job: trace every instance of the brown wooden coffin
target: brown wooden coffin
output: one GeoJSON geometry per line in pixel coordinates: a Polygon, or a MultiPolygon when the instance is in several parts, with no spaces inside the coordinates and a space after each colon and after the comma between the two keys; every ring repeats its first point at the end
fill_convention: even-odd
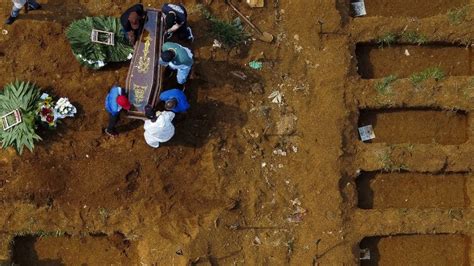
{"type": "Polygon", "coordinates": [[[126,88],[129,100],[132,105],[131,109],[128,113],[128,117],[132,118],[141,119],[145,118],[145,105],[157,106],[162,85],[162,72],[159,63],[159,58],[164,36],[164,21],[160,10],[147,8],[146,12],[147,14],[142,33],[139,39],[135,45],[134,52],[131,62],[126,82],[126,88]]]}

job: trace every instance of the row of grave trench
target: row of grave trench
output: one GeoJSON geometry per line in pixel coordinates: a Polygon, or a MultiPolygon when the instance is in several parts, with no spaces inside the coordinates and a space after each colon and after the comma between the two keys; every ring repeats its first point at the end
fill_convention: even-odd
{"type": "MultiPolygon", "coordinates": [[[[360,252],[356,255],[360,265],[385,265],[392,260],[408,264],[423,263],[423,259],[436,255],[442,265],[468,265],[472,259],[470,244],[472,233],[468,228],[474,192],[474,177],[472,173],[474,153],[472,145],[474,123],[472,113],[472,96],[469,88],[462,90],[459,84],[469,84],[472,74],[472,52],[470,46],[448,42],[430,42],[420,45],[399,42],[383,48],[376,42],[376,38],[358,40],[354,33],[352,53],[356,59],[348,88],[356,103],[351,106],[354,116],[352,120],[353,128],[348,129],[349,143],[353,143],[353,175],[350,179],[355,189],[342,191],[348,199],[352,224],[357,231],[353,245],[360,252]],[[431,62],[441,62],[436,65],[445,71],[445,80],[429,81],[418,86],[411,86],[410,76],[432,66],[431,62]],[[389,94],[383,95],[376,91],[376,85],[392,74],[396,76],[396,81],[391,85],[389,94]],[[367,140],[362,142],[359,128],[367,127],[367,140]],[[426,222],[417,222],[417,217],[433,218],[426,222]],[[431,95],[424,99],[416,95],[431,95]]],[[[373,7],[384,3],[366,3],[367,16],[355,17],[352,24],[367,27],[366,23],[353,23],[357,20],[387,20],[387,12],[391,10],[402,10],[400,3],[391,0],[386,8],[373,7]]],[[[409,3],[403,0],[407,13],[399,12],[394,17],[413,16],[409,3]]],[[[446,4],[444,12],[468,3],[453,1],[451,5],[446,4]]],[[[420,17],[436,16],[426,11],[420,17]]],[[[370,29],[359,29],[354,32],[365,32],[370,29]]],[[[345,10],[342,14],[352,12],[345,10]]]]}

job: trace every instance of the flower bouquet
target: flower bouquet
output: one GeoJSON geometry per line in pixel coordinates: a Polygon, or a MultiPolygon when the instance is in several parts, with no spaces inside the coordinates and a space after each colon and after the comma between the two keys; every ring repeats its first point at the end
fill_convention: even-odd
{"type": "Polygon", "coordinates": [[[77,112],[77,111],[76,107],[71,104],[68,98],[64,97],[63,97],[59,99],[58,100],[54,108],[55,113],[57,114],[57,118],[62,119],[66,117],[74,117],[77,112]]]}
{"type": "Polygon", "coordinates": [[[56,123],[58,116],[57,116],[55,111],[53,98],[46,93],[43,93],[38,103],[38,107],[37,114],[40,121],[46,124],[51,128],[55,128],[56,127],[56,123]]]}
{"type": "Polygon", "coordinates": [[[46,124],[51,128],[55,128],[59,120],[68,117],[74,117],[77,112],[76,107],[71,104],[68,98],[64,97],[60,98],[55,102],[51,96],[47,93],[43,93],[38,104],[37,114],[40,121],[46,124]]]}
{"type": "Polygon", "coordinates": [[[41,94],[40,88],[35,85],[28,82],[24,82],[16,81],[5,86],[0,92],[0,147],[5,148],[12,146],[16,148],[20,155],[25,147],[32,151],[34,147],[35,142],[40,141],[41,137],[37,133],[37,128],[38,124],[45,125],[49,128],[55,128],[58,122],[62,119],[75,116],[77,109],[69,102],[68,98],[60,98],[55,102],[53,97],[46,93],[41,94]]]}

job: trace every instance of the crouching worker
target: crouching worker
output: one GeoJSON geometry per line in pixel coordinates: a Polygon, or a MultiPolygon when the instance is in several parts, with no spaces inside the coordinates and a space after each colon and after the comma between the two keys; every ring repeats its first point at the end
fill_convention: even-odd
{"type": "Polygon", "coordinates": [[[183,113],[187,111],[189,109],[190,105],[187,100],[187,98],[183,91],[179,89],[171,89],[162,92],[159,97],[161,101],[165,102],[165,108],[167,111],[171,111],[175,113],[183,113]]]}
{"type": "Polygon", "coordinates": [[[179,4],[164,4],[161,10],[164,15],[165,19],[166,33],[166,39],[170,39],[174,32],[177,34],[179,39],[193,41],[194,38],[192,32],[191,28],[187,24],[187,14],[186,10],[183,5],[179,4]]]}
{"type": "Polygon", "coordinates": [[[142,4],[136,4],[128,9],[122,15],[120,19],[124,32],[126,40],[127,38],[131,44],[134,45],[138,39],[140,32],[145,20],[146,13],[144,9],[142,4]]]}
{"type": "Polygon", "coordinates": [[[162,47],[162,50],[160,58],[160,64],[167,66],[174,70],[177,70],[177,82],[182,85],[186,82],[192,67],[193,63],[193,55],[191,50],[176,43],[172,42],[165,42],[162,47]]]}
{"type": "Polygon", "coordinates": [[[144,133],[145,140],[148,145],[154,148],[158,148],[161,143],[169,141],[173,136],[175,132],[175,128],[172,121],[175,116],[173,112],[166,111],[160,112],[156,112],[150,106],[146,106],[145,113],[148,119],[145,121],[144,128],[145,132],[144,133]]]}
{"type": "Polygon", "coordinates": [[[105,102],[105,108],[109,115],[109,120],[108,127],[103,131],[108,135],[114,137],[118,135],[118,133],[115,128],[118,122],[120,117],[120,113],[122,109],[130,110],[131,105],[122,88],[118,86],[113,86],[107,96],[105,102]]]}

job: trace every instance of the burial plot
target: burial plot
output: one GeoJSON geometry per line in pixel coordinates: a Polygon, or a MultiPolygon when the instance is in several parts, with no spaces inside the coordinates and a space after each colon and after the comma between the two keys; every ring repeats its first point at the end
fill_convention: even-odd
{"type": "Polygon", "coordinates": [[[466,182],[467,176],[463,174],[455,174],[451,173],[445,174],[416,173],[406,172],[395,172],[391,173],[379,172],[364,172],[356,179],[358,195],[358,207],[364,209],[408,208],[462,208],[467,207],[469,200],[466,194],[466,182]]]}
{"type": "Polygon", "coordinates": [[[423,144],[459,145],[464,143],[469,139],[468,114],[461,111],[448,111],[432,109],[383,109],[381,110],[361,110],[359,120],[359,127],[367,125],[372,125],[376,138],[370,141],[375,143],[402,144],[400,143],[423,144]]]}
{"type": "Polygon", "coordinates": [[[23,236],[15,237],[12,246],[12,262],[16,265],[133,265],[138,263],[137,258],[137,251],[135,246],[127,240],[122,235],[117,233],[111,236],[96,236],[88,235],[84,237],[74,237],[64,236],[60,237],[48,236],[41,237],[31,236],[23,236]]]}
{"type": "Polygon", "coordinates": [[[451,234],[439,234],[435,235],[400,235],[381,237],[377,236],[364,238],[360,243],[360,249],[366,249],[370,250],[370,260],[360,260],[360,265],[364,266],[387,265],[469,265],[468,246],[469,248],[469,238],[463,235],[451,234]]]}
{"type": "Polygon", "coordinates": [[[433,16],[446,13],[450,10],[460,8],[469,4],[470,4],[469,0],[414,0],[410,1],[402,0],[365,0],[365,7],[367,12],[367,16],[397,17],[412,17],[421,18],[433,16]]]}
{"type": "Polygon", "coordinates": [[[413,74],[431,68],[436,67],[442,70],[446,76],[467,76],[472,75],[471,63],[473,56],[471,52],[471,48],[448,44],[430,44],[422,45],[400,44],[394,44],[389,47],[380,47],[376,44],[368,43],[359,43],[356,47],[356,52],[358,72],[362,79],[371,79],[382,78],[391,75],[395,75],[399,78],[408,78],[413,74]]]}

